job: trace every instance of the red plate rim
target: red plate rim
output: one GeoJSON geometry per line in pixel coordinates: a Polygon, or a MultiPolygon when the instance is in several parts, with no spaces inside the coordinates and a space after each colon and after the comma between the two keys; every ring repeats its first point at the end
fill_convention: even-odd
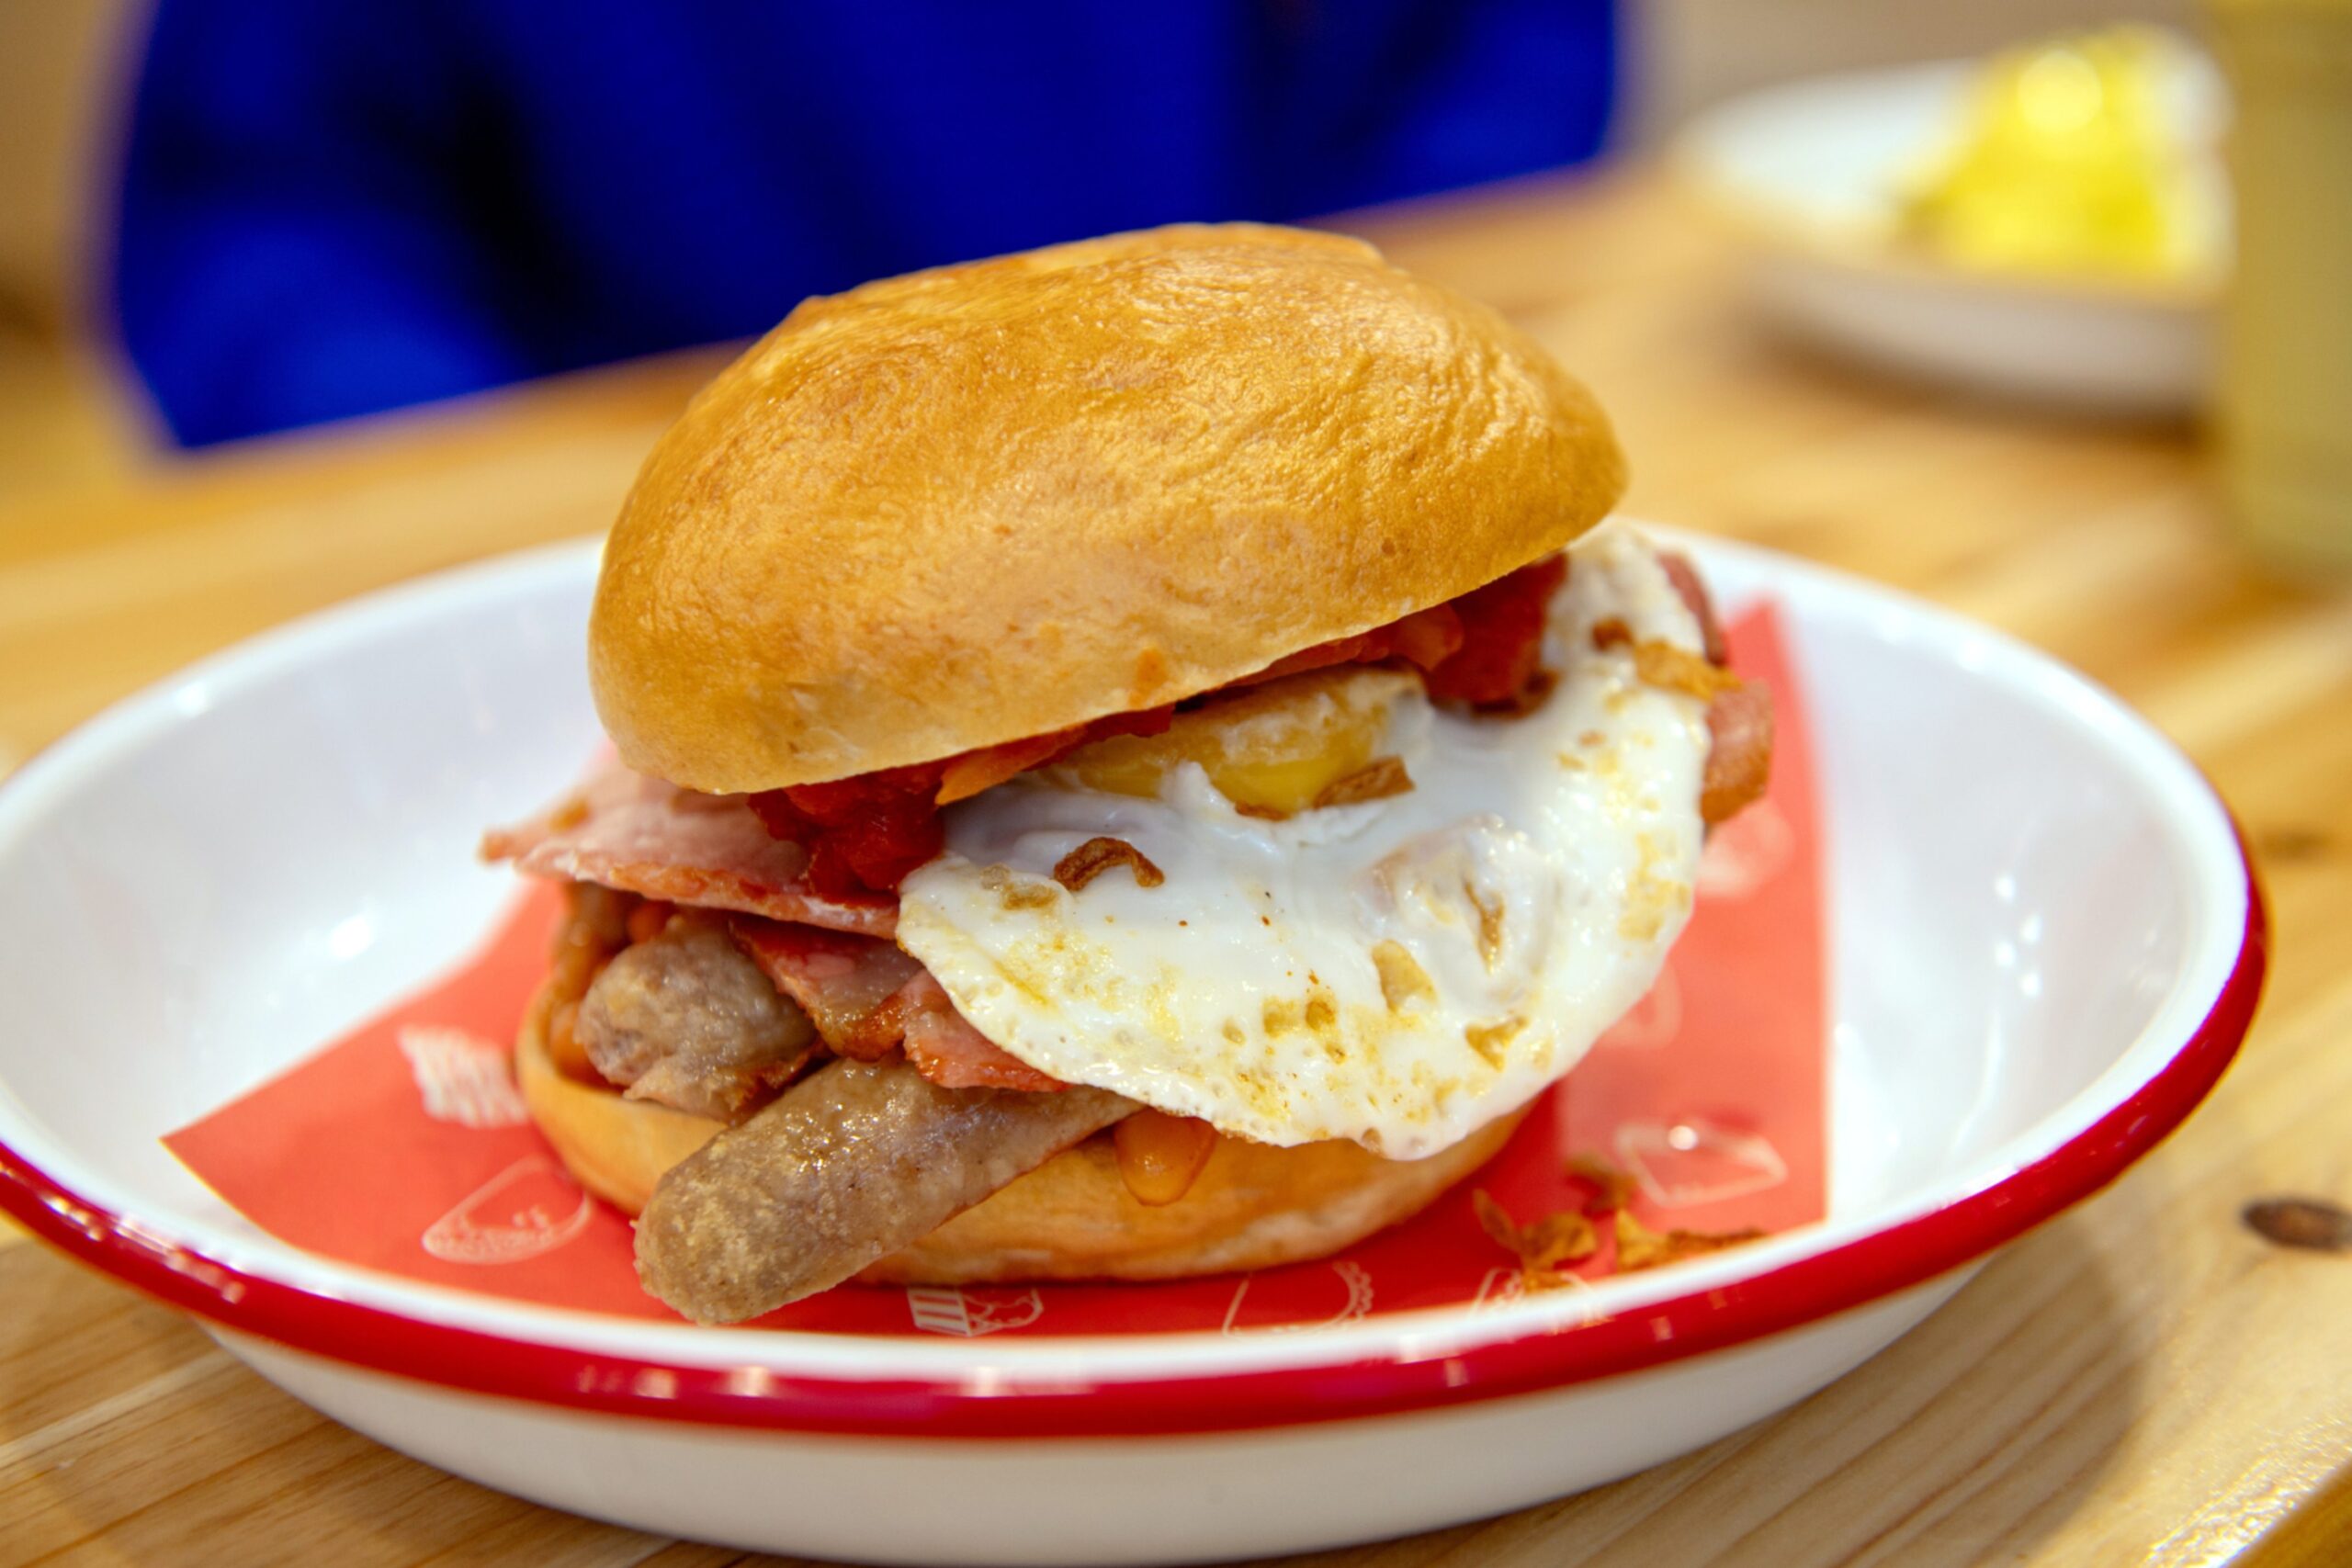
{"type": "Polygon", "coordinates": [[[1615,1315],[1432,1354],[1396,1353],[1303,1366],[1152,1379],[1033,1378],[1001,1366],[986,1380],[831,1378],[647,1360],[428,1322],[246,1272],[161,1240],[151,1228],[88,1201],[0,1143],[0,1205],[47,1242],[158,1299],[232,1330],[361,1368],[473,1393],[609,1415],[808,1433],[936,1438],[1142,1436],[1255,1429],[1407,1412],[1544,1390],[1634,1371],[1759,1339],[1929,1281],[1987,1253],[2106,1186],[2179,1124],[2213,1088],[2249,1029],[2267,970],[2268,925],[2263,896],[2239,836],[2246,903],[2240,945],[2226,982],[2178,1052],[2131,1095],[2067,1143],[1985,1187],[1939,1208],[1736,1282],[1680,1295],[1615,1315]]]}

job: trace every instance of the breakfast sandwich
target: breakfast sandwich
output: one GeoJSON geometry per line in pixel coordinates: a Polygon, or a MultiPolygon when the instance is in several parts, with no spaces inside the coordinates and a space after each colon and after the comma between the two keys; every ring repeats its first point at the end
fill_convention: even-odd
{"type": "Polygon", "coordinates": [[[592,690],[617,755],[538,818],[487,836],[484,853],[567,887],[552,969],[522,1029],[516,1069],[534,1117],[584,1186],[631,1213],[645,1287],[696,1322],[736,1322],[840,1283],[1170,1278],[1317,1258],[1415,1213],[1498,1151],[1530,1107],[1650,985],[1686,920],[1704,833],[1762,791],[1771,746],[1766,694],[1732,675],[1706,594],[1688,562],[1604,518],[1623,490],[1623,459],[1591,395],[1503,320],[1333,235],[1236,224],[1125,234],[883,281],[804,304],[699,394],[649,458],[606,544],[589,629],[592,690]]]}

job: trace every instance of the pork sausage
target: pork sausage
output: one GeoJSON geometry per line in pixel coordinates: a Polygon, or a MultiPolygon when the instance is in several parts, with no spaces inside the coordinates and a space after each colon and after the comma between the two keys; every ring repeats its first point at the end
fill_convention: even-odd
{"type": "Polygon", "coordinates": [[[738,949],[723,922],[692,912],[676,916],[658,936],[625,948],[600,971],[582,1002],[572,1033],[600,1074],[635,1099],[649,1099],[718,1121],[732,1120],[765,1094],[791,1080],[815,1052],[816,1034],[805,1012],[777,991],[759,967],[738,949]]]}
{"type": "Polygon", "coordinates": [[[743,1123],[722,1133],[664,1176],[637,1224],[635,1258],[644,1288],[689,1318],[706,1324],[739,1322],[831,1287],[930,1232],[1047,1159],[1137,1109],[1131,1100],[1087,1087],[1049,1093],[940,1087],[903,1062],[835,1061],[807,1077],[743,1123]]]}

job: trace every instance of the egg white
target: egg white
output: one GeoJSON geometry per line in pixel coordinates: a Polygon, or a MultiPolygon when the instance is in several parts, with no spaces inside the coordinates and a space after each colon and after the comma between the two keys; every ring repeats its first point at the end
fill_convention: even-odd
{"type": "Polygon", "coordinates": [[[1609,525],[1574,546],[1569,578],[1550,606],[1544,661],[1561,679],[1550,700],[1524,717],[1471,717],[1437,709],[1415,687],[1395,699],[1379,751],[1401,757],[1416,787],[1405,795],[1270,821],[1238,813],[1195,763],[1171,769],[1157,799],[1134,798],[1026,774],[948,810],[945,852],[904,882],[898,935],[983,1034],[1033,1066],[1272,1145],[1345,1138],[1395,1158],[1430,1156],[1529,1100],[1574,1066],[1600,1032],[1645,992],[1688,918],[1703,830],[1698,802],[1710,742],[1702,701],[1642,682],[1627,648],[1595,649],[1593,625],[1615,616],[1639,638],[1701,651],[1702,631],[1644,538],[1609,525]],[[1166,875],[1152,888],[1114,866],[1073,894],[1050,879],[1061,856],[1098,835],[1129,841],[1166,875]]]}

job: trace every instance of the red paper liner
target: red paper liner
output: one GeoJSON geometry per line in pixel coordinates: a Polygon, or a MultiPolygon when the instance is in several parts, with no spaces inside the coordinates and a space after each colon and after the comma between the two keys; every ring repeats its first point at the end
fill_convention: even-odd
{"type": "MultiPolygon", "coordinates": [[[[1347,1322],[1383,1313],[1505,1300],[1523,1289],[1522,1270],[1480,1227],[1471,1193],[1482,1188],[1523,1224],[1589,1201],[1593,1187],[1569,1171],[1572,1158],[1600,1158],[1636,1180],[1631,1212],[1652,1230],[1775,1232],[1822,1217],[1826,1195],[1824,918],[1812,760],[1800,692],[1775,611],[1768,605],[1741,618],[1729,632],[1736,668],[1772,687],[1779,726],[1770,792],[1713,837],[1702,866],[1697,911],[1656,987],[1541,1104],[1503,1154],[1419,1216],[1327,1260],[1259,1272],[1161,1283],[898,1289],[843,1287],[759,1319],[761,1326],[863,1334],[1255,1332],[1347,1322]]],[[[558,897],[543,886],[522,897],[477,956],[457,971],[272,1080],[164,1140],[187,1166],[255,1224],[292,1245],[391,1275],[565,1308],[660,1320],[675,1315],[637,1286],[627,1219],[582,1193],[528,1121],[511,1078],[511,1043],[525,1006],[544,975],[558,897]]],[[[1582,1270],[1607,1269],[1612,1249],[1605,1244],[1582,1270]]]]}

